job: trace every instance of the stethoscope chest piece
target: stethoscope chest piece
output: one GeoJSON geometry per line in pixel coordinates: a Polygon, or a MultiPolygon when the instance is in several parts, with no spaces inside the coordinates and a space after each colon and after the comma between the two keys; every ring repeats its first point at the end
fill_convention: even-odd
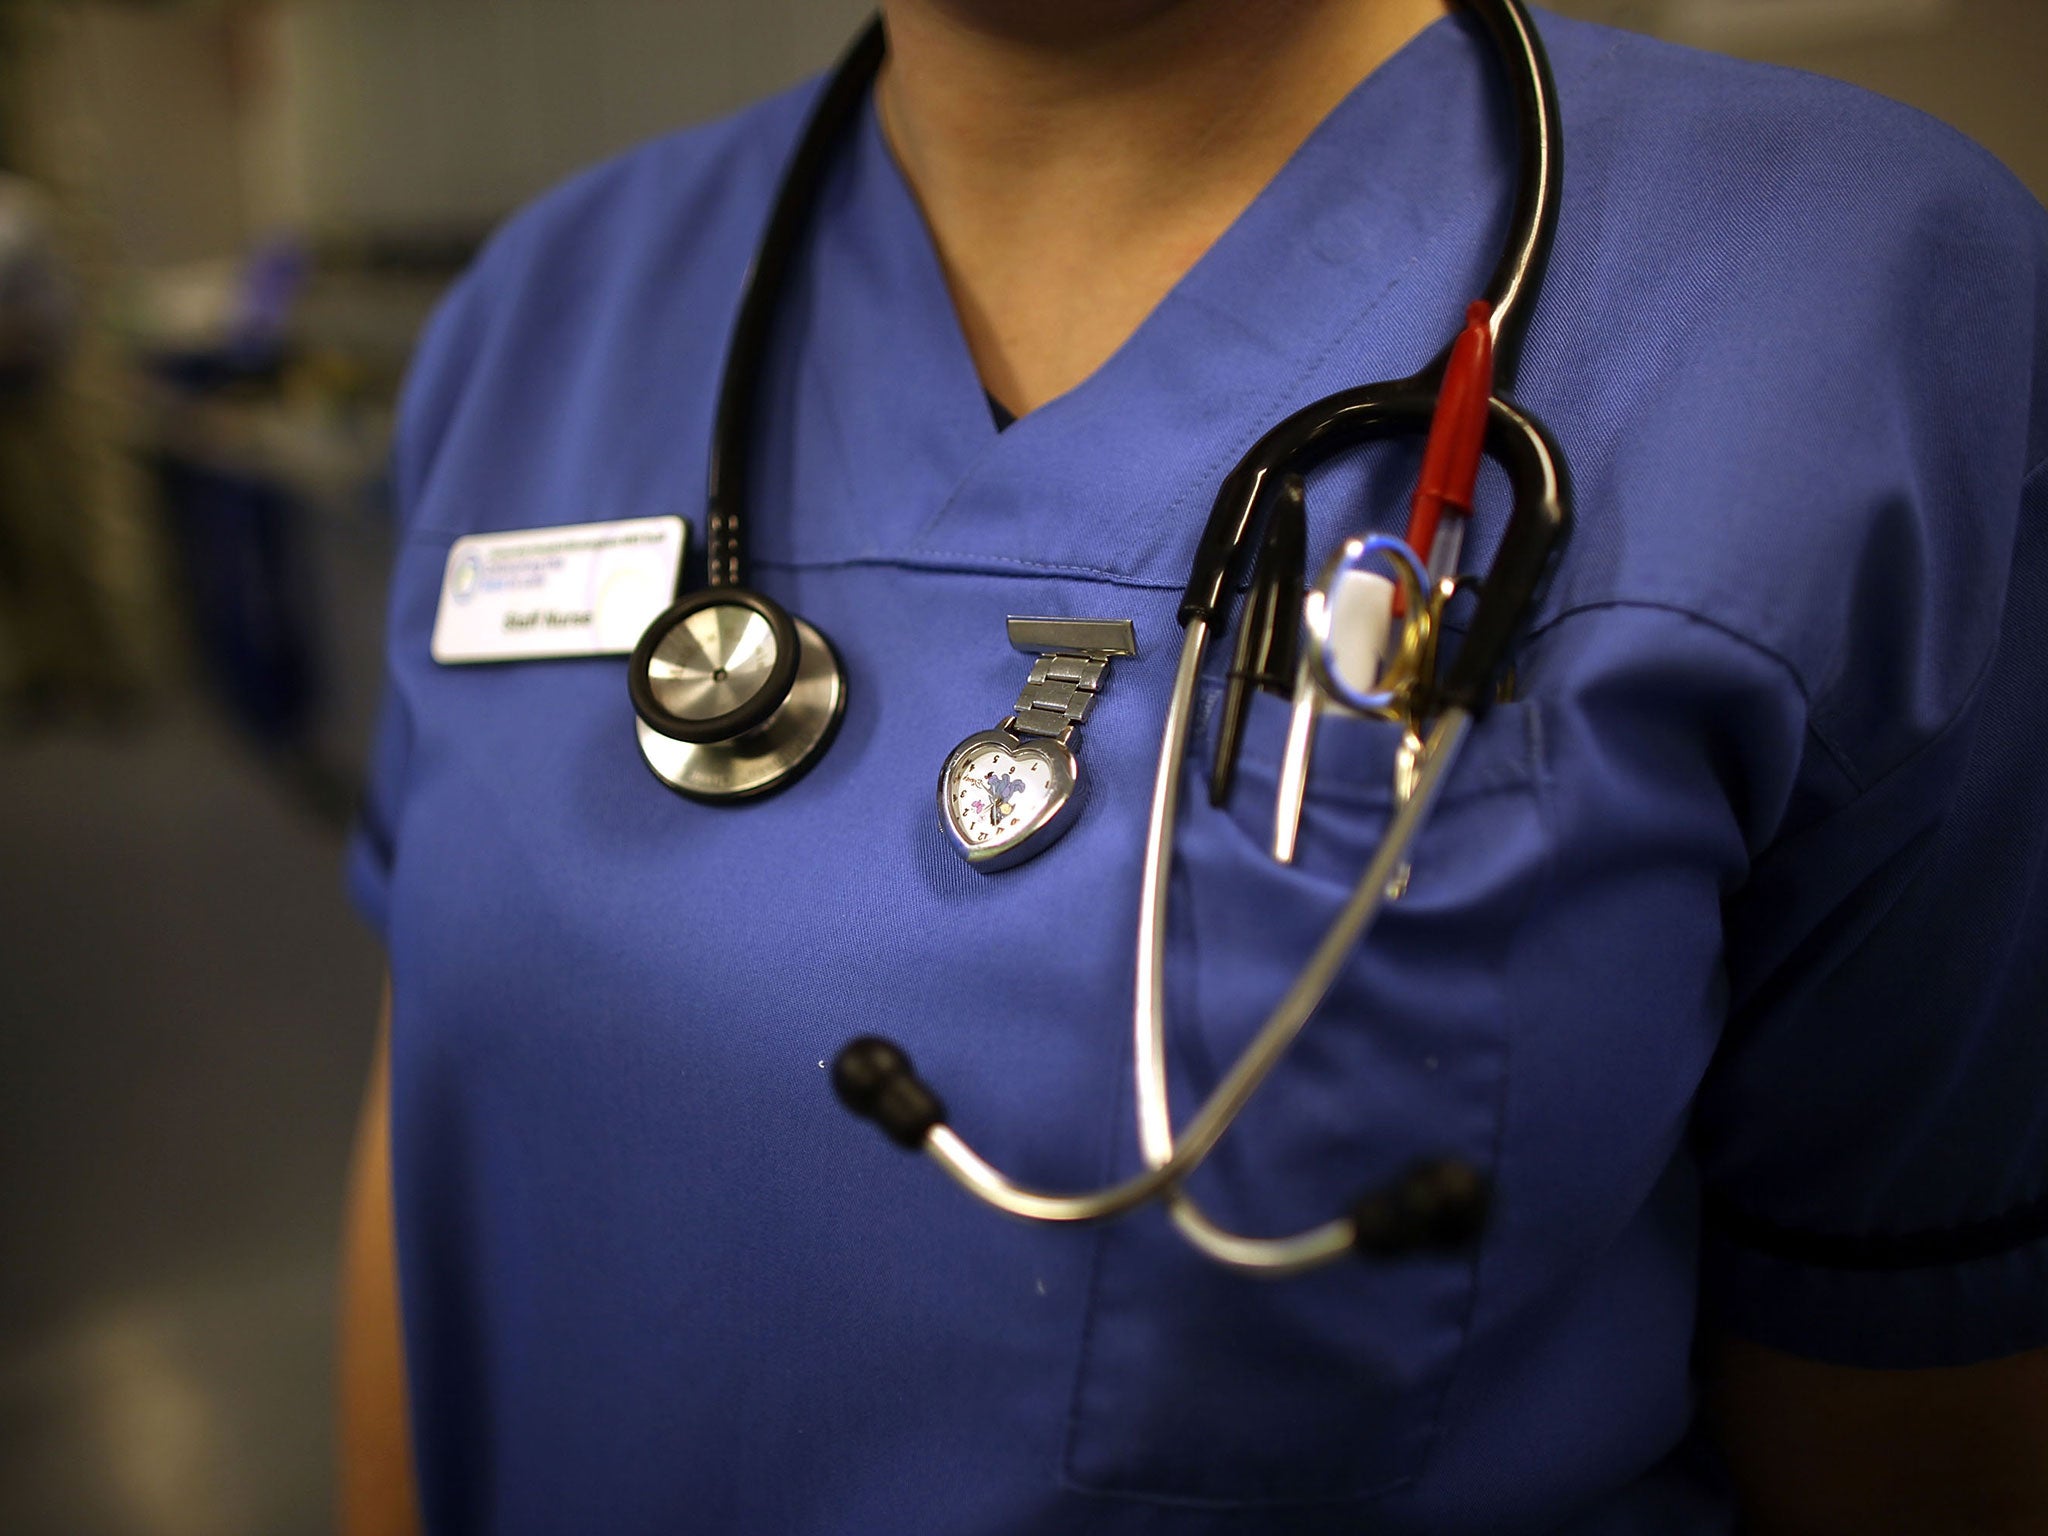
{"type": "Polygon", "coordinates": [[[793,781],[825,751],[845,711],[845,684],[838,658],[820,632],[764,596],[734,586],[700,590],[675,604],[648,626],[628,664],[628,685],[638,718],[637,735],[642,755],[658,778],[683,795],[710,801],[736,800],[764,794],[793,781]]]}

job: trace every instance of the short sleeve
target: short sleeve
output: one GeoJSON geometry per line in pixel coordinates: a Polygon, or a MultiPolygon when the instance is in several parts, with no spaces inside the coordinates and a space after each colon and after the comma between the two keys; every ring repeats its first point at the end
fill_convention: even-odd
{"type": "Polygon", "coordinates": [[[374,733],[367,777],[350,835],[346,857],[346,880],[348,895],[357,912],[378,936],[389,943],[389,887],[395,859],[397,808],[410,747],[411,722],[387,679],[374,733]]]}
{"type": "MultiPolygon", "coordinates": [[[[392,465],[392,481],[399,540],[408,536],[440,442],[455,410],[460,384],[475,348],[474,322],[476,277],[465,277],[441,303],[422,335],[401,398],[392,465]]],[[[394,629],[387,621],[384,683],[363,792],[349,840],[345,866],[346,889],[358,913],[388,945],[389,894],[414,724],[389,650],[396,642],[394,629]]]]}
{"type": "Polygon", "coordinates": [[[1959,1365],[2048,1345],[2048,687],[2048,472],[2038,469],[2021,483],[2009,567],[1948,601],[1999,606],[1995,646],[1949,723],[1909,757],[1765,851],[1726,909],[1731,998],[1728,1031],[1701,1098],[1694,1129],[1706,1192],[1705,1302],[1720,1324],[1764,1344],[1811,1358],[1881,1369],[1959,1365]]]}

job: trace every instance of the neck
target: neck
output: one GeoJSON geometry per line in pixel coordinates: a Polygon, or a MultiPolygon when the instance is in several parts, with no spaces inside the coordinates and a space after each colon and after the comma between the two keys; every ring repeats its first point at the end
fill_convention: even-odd
{"type": "Polygon", "coordinates": [[[986,387],[1014,411],[1026,412],[1091,374],[1257,195],[1324,116],[1364,77],[1444,11],[1444,0],[910,0],[888,0],[889,56],[877,94],[886,135],[930,225],[970,349],[986,387]]]}

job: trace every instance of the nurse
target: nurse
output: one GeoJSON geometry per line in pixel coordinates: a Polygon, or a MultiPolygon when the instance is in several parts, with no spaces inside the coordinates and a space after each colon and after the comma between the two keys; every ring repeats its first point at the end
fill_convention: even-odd
{"type": "MultiPolygon", "coordinates": [[[[676,796],[642,761],[618,654],[457,656],[440,624],[504,535],[689,520],[697,549],[719,381],[744,276],[815,86],[633,152],[554,191],[499,233],[424,338],[403,411],[387,709],[351,880],[390,949],[392,996],[352,1196],[343,1362],[346,1525],[352,1532],[439,1531],[1667,1533],[2020,1532],[2048,1515],[2048,693],[2048,219],[1993,160],[1934,123],[1848,88],[1544,17],[1567,144],[1563,217],[1515,385],[1570,460],[1578,524],[1514,653],[1514,692],[1474,730],[1394,904],[1192,1192],[1227,1227],[1295,1232],[1427,1153],[1486,1172],[1493,1213],[1475,1245],[1263,1282],[1207,1264],[1154,1208],[1113,1226],[1046,1228],[996,1218],[837,1110],[824,1068],[849,1037],[888,1033],[945,1089],[952,1124],[1020,1180],[1075,1189],[1136,1172],[1125,1027],[1146,804],[1189,556],[1219,479],[1272,421],[1334,389],[1420,367],[1486,283],[1514,187],[1515,135],[1480,30],[1433,0],[891,0],[883,74],[833,156],[769,333],[751,454],[750,583],[830,636],[847,682],[837,737],[792,787],[736,806],[676,796]],[[1114,658],[1077,741],[1091,789],[1072,831],[1025,863],[970,868],[931,804],[948,753],[1015,709],[1025,666],[1005,635],[1013,614],[1133,621],[1139,654],[1114,658]]],[[[1269,855],[1286,707],[1258,699],[1228,802],[1185,795],[1167,965],[1177,1104],[1205,1095],[1305,959],[1387,822],[1398,727],[1335,717],[1321,725],[1293,863],[1269,855]]],[[[1417,456],[1392,446],[1330,462],[1307,485],[1308,558],[1404,516],[1417,456]]],[[[1483,478],[1464,563],[1481,570],[1502,538],[1505,487],[1483,478]]]]}

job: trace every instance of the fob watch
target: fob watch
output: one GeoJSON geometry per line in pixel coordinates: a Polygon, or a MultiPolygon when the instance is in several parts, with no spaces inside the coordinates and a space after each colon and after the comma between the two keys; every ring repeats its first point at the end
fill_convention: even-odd
{"type": "Polygon", "coordinates": [[[1127,620],[1010,618],[1008,633],[1015,648],[1037,656],[1011,715],[994,728],[972,734],[952,749],[939,776],[939,811],[957,849],[972,867],[988,872],[1005,868],[1036,855],[1062,836],[1077,816],[1081,775],[1073,738],[1100,694],[1111,658],[1136,656],[1134,626],[1127,620]]]}

